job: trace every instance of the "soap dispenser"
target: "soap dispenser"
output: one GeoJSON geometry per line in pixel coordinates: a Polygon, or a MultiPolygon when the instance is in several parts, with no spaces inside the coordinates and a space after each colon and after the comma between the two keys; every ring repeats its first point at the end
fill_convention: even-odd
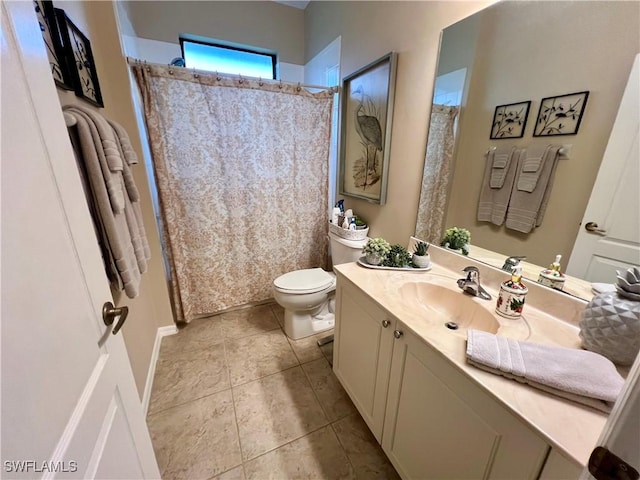
{"type": "Polygon", "coordinates": [[[521,282],[522,268],[520,265],[513,267],[511,278],[505,281],[501,284],[496,306],[496,313],[506,318],[517,319],[521,317],[522,312],[525,301],[525,297],[528,292],[528,288],[521,282]]]}
{"type": "Polygon", "coordinates": [[[554,262],[550,264],[549,268],[542,270],[539,275],[537,282],[542,285],[550,287],[555,289],[562,290],[566,279],[565,275],[561,271],[561,264],[560,266],[561,255],[556,255],[554,262]]]}

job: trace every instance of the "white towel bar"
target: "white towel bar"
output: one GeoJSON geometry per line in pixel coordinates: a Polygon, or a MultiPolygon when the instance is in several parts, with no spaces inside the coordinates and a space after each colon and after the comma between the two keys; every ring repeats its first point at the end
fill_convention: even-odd
{"type": "MultiPolygon", "coordinates": [[[[565,144],[558,150],[558,155],[560,159],[569,159],[572,148],[572,144],[565,144]]],[[[487,150],[485,154],[486,155],[487,155],[492,151],[496,150],[497,146],[490,146],[487,150]]]]}

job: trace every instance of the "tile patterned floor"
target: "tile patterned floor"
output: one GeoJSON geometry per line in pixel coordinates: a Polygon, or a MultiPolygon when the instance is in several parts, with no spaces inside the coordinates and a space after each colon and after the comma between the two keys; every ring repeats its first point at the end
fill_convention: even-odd
{"type": "Polygon", "coordinates": [[[275,303],[240,310],[194,321],[177,334],[163,338],[150,402],[148,422],[157,459],[164,479],[262,480],[267,479],[398,479],[398,476],[331,370],[333,343],[318,348],[316,341],[328,333],[295,341],[288,339],[283,332],[283,310],[275,303]]]}

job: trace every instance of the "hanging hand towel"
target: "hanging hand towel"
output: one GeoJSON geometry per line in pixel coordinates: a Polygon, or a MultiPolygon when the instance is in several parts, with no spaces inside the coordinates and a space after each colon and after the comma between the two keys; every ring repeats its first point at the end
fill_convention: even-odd
{"type": "Polygon", "coordinates": [[[98,216],[95,220],[101,223],[105,237],[105,243],[109,249],[128,298],[134,298],[139,294],[140,275],[146,268],[148,245],[145,238],[143,243],[141,236],[141,216],[139,223],[137,213],[133,208],[123,180],[123,169],[129,165],[122,159],[120,145],[111,127],[102,116],[95,112],[88,114],[85,109],[74,106],[66,106],[65,111],[77,120],[76,124],[81,155],[98,212],[98,216]],[[114,186],[118,186],[121,193],[121,207],[118,211],[113,206],[113,198],[114,186]],[[109,166],[117,163],[116,157],[120,159],[120,170],[113,171],[109,166]],[[108,145],[109,153],[105,152],[105,145],[108,145]],[[105,139],[113,141],[104,143],[105,139]]]}
{"type": "Polygon", "coordinates": [[[82,115],[86,122],[91,122],[91,136],[95,145],[95,150],[98,157],[100,166],[113,212],[117,214],[122,212],[124,208],[124,194],[122,180],[123,160],[112,128],[102,116],[93,110],[80,105],[72,105],[63,107],[65,111],[76,116],[82,115]]]}
{"type": "Polygon", "coordinates": [[[512,339],[476,330],[469,330],[467,334],[467,359],[470,364],[482,369],[532,386],[545,391],[609,413],[624,384],[624,380],[618,373],[613,363],[601,355],[583,350],[569,348],[548,346],[526,342],[519,342],[512,339]]]}
{"type": "Polygon", "coordinates": [[[494,223],[496,225],[502,225],[505,218],[517,167],[518,159],[518,150],[514,147],[495,148],[488,153],[479,201],[477,217],[478,221],[485,221],[494,223]]]}
{"type": "Polygon", "coordinates": [[[533,228],[540,225],[544,216],[553,183],[560,145],[549,145],[544,147],[531,147],[523,151],[520,157],[517,178],[513,186],[506,216],[506,227],[515,230],[528,234],[533,228]]]}

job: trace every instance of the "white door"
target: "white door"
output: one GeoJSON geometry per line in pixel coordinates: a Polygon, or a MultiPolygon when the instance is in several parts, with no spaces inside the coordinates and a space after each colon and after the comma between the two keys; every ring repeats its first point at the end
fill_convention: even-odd
{"type": "Polygon", "coordinates": [[[637,478],[631,473],[632,469],[640,473],[640,354],[636,359],[631,369],[619,398],[612,411],[604,428],[597,445],[603,447],[607,450],[592,454],[593,461],[589,469],[585,468],[580,476],[580,480],[607,480],[611,478],[630,479],[637,478]],[[610,452],[616,457],[611,457],[606,451],[610,452]],[[593,471],[594,475],[590,475],[589,471],[593,471]],[[614,471],[618,476],[613,475],[614,471]]]}
{"type": "Polygon", "coordinates": [[[640,89],[639,54],[635,60],[597,177],[567,268],[568,274],[593,282],[616,283],[616,270],[640,265],[640,156],[639,145],[640,123],[640,89]]]}
{"type": "Polygon", "coordinates": [[[1,170],[2,243],[1,472],[2,478],[160,478],[159,472],[121,334],[113,335],[101,320],[101,307],[111,297],[46,55],[31,2],[2,2],[1,57],[2,130],[1,170]]]}

